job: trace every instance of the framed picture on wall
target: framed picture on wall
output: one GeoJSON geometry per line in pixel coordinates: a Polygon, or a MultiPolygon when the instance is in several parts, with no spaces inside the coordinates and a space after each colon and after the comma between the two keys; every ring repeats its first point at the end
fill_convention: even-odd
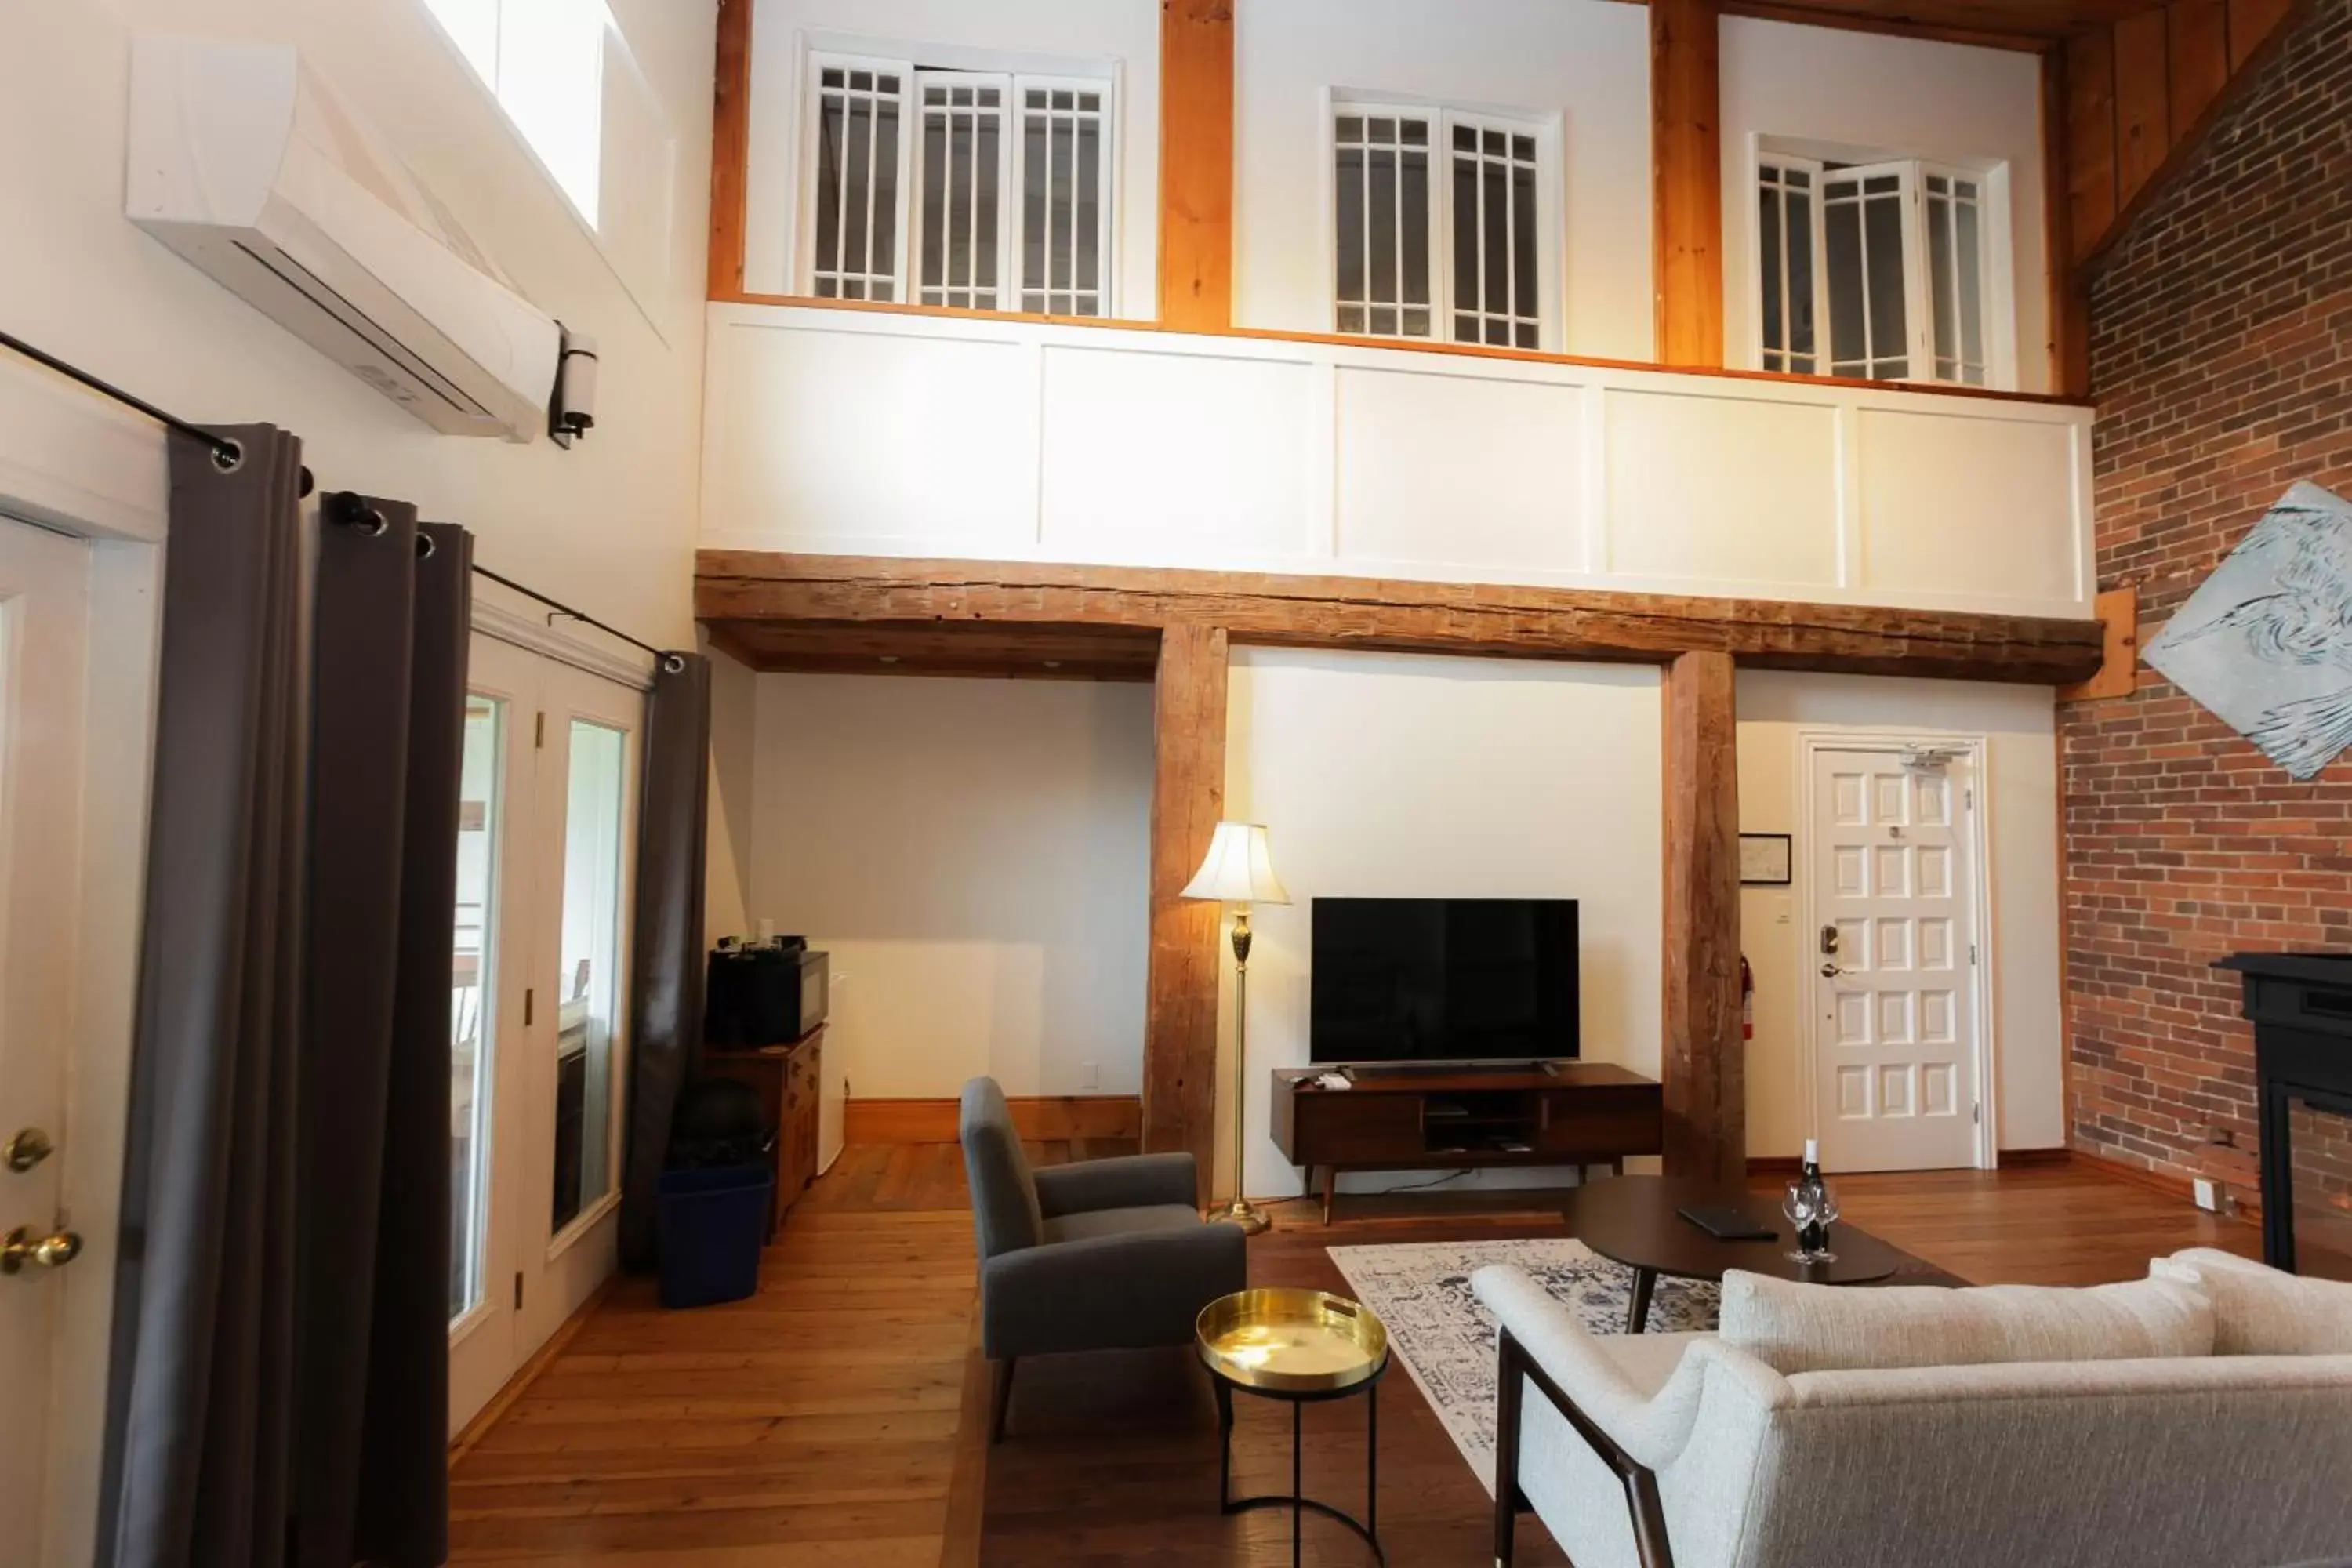
{"type": "Polygon", "coordinates": [[[1789,886],[1791,881],[1792,839],[1790,834],[1739,834],[1739,882],[1744,886],[1789,886]]]}

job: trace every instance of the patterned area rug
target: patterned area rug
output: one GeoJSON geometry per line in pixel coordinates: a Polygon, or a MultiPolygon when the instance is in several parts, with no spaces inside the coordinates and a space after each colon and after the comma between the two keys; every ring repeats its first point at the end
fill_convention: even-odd
{"type": "MultiPolygon", "coordinates": [[[[1372,1309],[1389,1330],[1391,1346],[1489,1493],[1494,1491],[1496,1324],[1471,1289],[1470,1275],[1489,1264],[1509,1264],[1528,1272],[1594,1334],[1622,1333],[1631,1297],[1632,1271],[1569,1237],[1450,1243],[1331,1247],[1328,1250],[1360,1300],[1372,1309]]],[[[1716,1326],[1718,1291],[1714,1284],[1659,1277],[1647,1320],[1650,1331],[1704,1331],[1716,1326]]]]}

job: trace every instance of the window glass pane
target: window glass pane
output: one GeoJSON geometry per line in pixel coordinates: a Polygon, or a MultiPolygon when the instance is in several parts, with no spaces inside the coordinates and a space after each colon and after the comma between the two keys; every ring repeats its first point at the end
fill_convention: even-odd
{"type": "Polygon", "coordinates": [[[1339,301],[1362,301],[1366,297],[1366,239],[1364,232],[1365,153],[1360,148],[1342,145],[1335,153],[1335,230],[1337,255],[1336,291],[1339,301]]]}
{"type": "Polygon", "coordinates": [[[824,93],[819,120],[815,268],[819,275],[819,293],[830,293],[827,275],[838,273],[841,268],[839,216],[845,183],[843,142],[846,133],[845,100],[839,93],[824,93]]]}
{"type": "MultiPolygon", "coordinates": [[[[1398,299],[1399,221],[1398,216],[1398,167],[1393,146],[1380,146],[1369,153],[1369,203],[1370,230],[1373,237],[1369,257],[1370,298],[1390,302],[1398,299]]],[[[1375,120],[1370,123],[1377,133],[1384,125],[1389,132],[1387,140],[1393,142],[1394,122],[1375,120]]],[[[1373,316],[1375,332],[1383,318],[1377,310],[1373,316]]]]}
{"type": "Polygon", "coordinates": [[[877,102],[875,120],[876,136],[871,165],[873,183],[871,211],[872,246],[868,272],[881,278],[894,275],[898,269],[896,220],[900,108],[895,100],[886,100],[877,102]]]}
{"type": "MultiPolygon", "coordinates": [[[[1482,276],[1478,227],[1479,200],[1478,163],[1475,156],[1456,154],[1453,160],[1454,297],[1459,311],[1476,310],[1482,276]]],[[[1460,341],[1477,342],[1480,334],[1475,319],[1457,313],[1455,336],[1460,341]]],[[[1457,147],[1467,128],[1456,127],[1457,147]]]]}
{"type": "Polygon", "coordinates": [[[1860,211],[1856,203],[1833,201],[1825,211],[1826,268],[1832,368],[1839,374],[1864,374],[1867,365],[1868,345],[1864,311],[1860,211]]]}
{"type": "Polygon", "coordinates": [[[1926,204],[1932,316],[1932,334],[1938,377],[1948,374],[1944,366],[1958,358],[1956,262],[1953,247],[1952,204],[1947,197],[1931,195],[1926,204]]]}
{"type": "Polygon", "coordinates": [[[563,867],[561,966],[557,979],[557,1057],[552,1231],[558,1231],[610,1191],[613,1184],[612,1136],[622,921],[620,904],[627,736],[622,731],[575,718],[571,724],[563,867]]]}
{"type": "MultiPolygon", "coordinates": [[[[843,216],[842,237],[843,271],[861,276],[871,271],[866,239],[871,191],[873,117],[871,99],[853,97],[849,101],[845,145],[845,176],[848,196],[843,216]]],[[[863,73],[853,73],[853,79],[863,73]]]]}
{"type": "Polygon", "coordinates": [[[483,1300],[486,1265],[493,1016],[498,849],[502,833],[500,777],[506,704],[474,695],[467,701],[464,722],[452,976],[451,1036],[451,1256],[448,1313],[453,1321],[483,1300]]]}
{"type": "MultiPolygon", "coordinates": [[[[1532,319],[1538,315],[1539,299],[1536,216],[1538,205],[1533,165],[1517,163],[1511,171],[1512,193],[1511,213],[1513,290],[1510,308],[1516,317],[1532,319]]],[[[1518,346],[1533,347],[1531,341],[1518,346]]]]}
{"type": "MultiPolygon", "coordinates": [[[[943,175],[946,185],[947,234],[945,240],[946,281],[951,292],[968,289],[971,280],[974,232],[974,153],[975,123],[972,114],[950,106],[948,117],[948,163],[943,175]]],[[[951,303],[969,304],[969,300],[951,298],[951,303]]]]}
{"type": "MultiPolygon", "coordinates": [[[[1431,302],[1428,153],[1421,150],[1403,153],[1401,200],[1402,299],[1411,305],[1426,305],[1431,302]]],[[[1412,315],[1409,311],[1405,328],[1406,335],[1427,335],[1427,315],[1423,310],[1418,331],[1412,327],[1412,315]]],[[[1418,130],[1425,142],[1427,127],[1409,121],[1405,128],[1409,134],[1418,130]]]]}
{"type": "Polygon", "coordinates": [[[996,303],[1000,238],[1000,189],[1003,129],[1000,117],[983,107],[973,120],[972,279],[976,292],[972,302],[976,308],[993,309],[996,303]]]}
{"type": "MultiPolygon", "coordinates": [[[[1102,127],[1098,120],[1082,117],[1077,125],[1077,159],[1075,231],[1076,249],[1075,286],[1083,292],[1096,292],[1101,289],[1102,159],[1102,127]]],[[[1082,301],[1081,313],[1098,313],[1094,308],[1082,301]]]]}
{"type": "MultiPolygon", "coordinates": [[[[1759,199],[1760,279],[1761,342],[1768,357],[1784,346],[1784,312],[1780,191],[1769,179],[1772,171],[1767,170],[1767,181],[1759,187],[1759,199]]],[[[1768,363],[1766,368],[1779,368],[1768,363]]]]}
{"type": "MultiPolygon", "coordinates": [[[[1789,309],[1788,346],[1794,357],[1787,369],[1808,374],[1817,369],[1812,216],[1811,196],[1793,189],[1788,194],[1786,206],[1787,268],[1789,309]]],[[[1792,184],[1803,179],[1801,172],[1795,173],[1792,184]]]]}
{"type": "MultiPolygon", "coordinates": [[[[1050,154],[1048,288],[1054,291],[1066,290],[1071,285],[1075,145],[1074,123],[1066,115],[1055,114],[1049,131],[1050,154]]],[[[1066,108],[1069,93],[1057,91],[1053,95],[1056,109],[1066,108]]]]}
{"type": "Polygon", "coordinates": [[[1872,374],[1899,377],[1909,374],[1907,356],[1907,302],[1904,259],[1903,206],[1897,199],[1872,199],[1866,202],[1864,226],[1867,260],[1871,351],[1875,363],[1872,374]]]}
{"type": "Polygon", "coordinates": [[[927,106],[922,118],[922,136],[918,147],[920,160],[920,280],[929,302],[943,303],[948,238],[947,210],[947,115],[933,111],[928,104],[945,96],[940,89],[927,91],[927,106]]]}
{"type": "MultiPolygon", "coordinates": [[[[1967,373],[1964,378],[1975,385],[1984,384],[1987,359],[1984,341],[1982,259],[1979,206],[1973,200],[1959,204],[1957,214],[1957,238],[1960,331],[1960,356],[1967,373]]],[[[1963,184],[1964,193],[1973,187],[1963,184]]]]}
{"type": "MultiPolygon", "coordinates": [[[[1022,152],[1023,166],[1021,277],[1025,289],[1041,289],[1045,279],[1047,235],[1047,187],[1045,174],[1047,163],[1047,119],[1044,114],[1024,111],[1022,152]]],[[[1033,90],[1024,95],[1029,110],[1042,110],[1045,93],[1033,90]]],[[[1024,310],[1043,310],[1042,293],[1024,300],[1024,310]]]]}

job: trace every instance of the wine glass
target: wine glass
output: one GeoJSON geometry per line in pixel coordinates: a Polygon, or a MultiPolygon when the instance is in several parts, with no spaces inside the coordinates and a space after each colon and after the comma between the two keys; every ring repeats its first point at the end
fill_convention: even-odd
{"type": "Polygon", "coordinates": [[[1821,1226],[1825,1244],[1828,1226],[1838,1218],[1840,1210],[1833,1194],[1825,1184],[1800,1182],[1789,1183],[1782,1205],[1783,1214],[1790,1219],[1799,1238],[1799,1248],[1787,1254],[1789,1259],[1806,1265],[1828,1264],[1837,1258],[1825,1245],[1814,1249],[1805,1249],[1801,1239],[1806,1229],[1816,1223],[1821,1226]]]}

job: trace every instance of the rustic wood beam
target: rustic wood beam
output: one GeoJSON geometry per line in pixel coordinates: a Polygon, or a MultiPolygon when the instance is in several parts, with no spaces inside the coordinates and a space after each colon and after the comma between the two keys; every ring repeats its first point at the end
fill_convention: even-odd
{"type": "Polygon", "coordinates": [[[1221,905],[1180,896],[1204,857],[1223,807],[1229,640],[1221,627],[1171,625],[1163,634],[1154,701],[1155,773],[1150,819],[1150,912],[1144,1064],[1142,1148],[1147,1152],[1188,1151],[1195,1156],[1199,1202],[1208,1201],[1215,1158],[1221,905]]]}
{"type": "Polygon", "coordinates": [[[1683,654],[1666,666],[1663,706],[1664,729],[1664,1172],[1739,1186],[1746,1177],[1744,1050],[1740,1015],[1735,672],[1732,658],[1717,651],[1683,654]]]}
{"type": "Polygon", "coordinates": [[[2042,53],[2040,132],[2043,162],[2045,276],[2048,323],[2047,353],[2051,392],[2064,395],[2084,397],[2090,385],[2088,290],[2073,262],[2074,233],[2067,50],[2054,45],[2042,53]]]}
{"type": "Polygon", "coordinates": [[[751,58],[753,0],[719,0],[717,35],[707,295],[713,300],[732,300],[744,291],[751,96],[751,58]]]}
{"type": "Polygon", "coordinates": [[[1668,365],[1720,366],[1725,363],[1718,15],[1716,0],[1651,0],[1649,6],[1653,117],[1654,247],[1657,358],[1668,365]]]}
{"type": "Polygon", "coordinates": [[[1219,331],[1232,326],[1234,183],[1234,0],[1162,0],[1158,290],[1159,322],[1179,331],[1219,331]]]}
{"type": "Polygon", "coordinates": [[[2097,621],[1742,599],[1208,571],[705,551],[699,555],[696,615],[708,622],[971,622],[1061,626],[1220,626],[1239,643],[1659,663],[1688,651],[1720,651],[1748,666],[1872,674],[1899,674],[2051,685],[2085,679],[2102,661],[2102,634],[2097,621]]]}

